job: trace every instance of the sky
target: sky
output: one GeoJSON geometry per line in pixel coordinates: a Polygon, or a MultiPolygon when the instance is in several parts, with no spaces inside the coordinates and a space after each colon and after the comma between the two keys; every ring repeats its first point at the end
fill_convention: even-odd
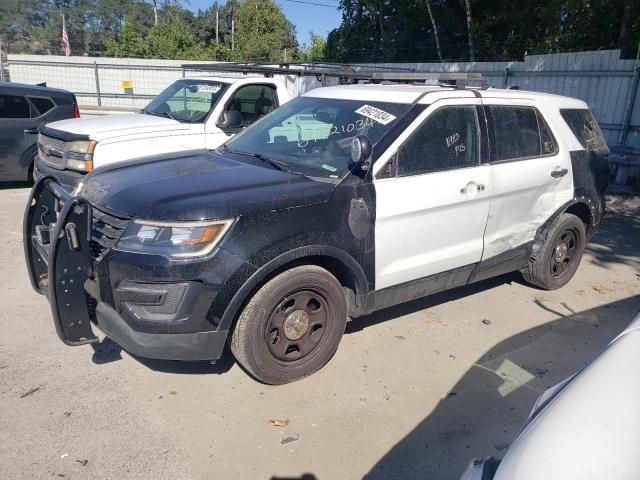
{"type": "MultiPolygon", "coordinates": [[[[341,21],[341,14],[337,7],[338,0],[276,0],[282,9],[287,18],[295,25],[299,44],[308,43],[310,38],[309,32],[313,31],[326,39],[327,34],[332,30],[340,25],[341,21]],[[327,5],[336,5],[336,8],[326,6],[314,5],[312,3],[327,5]],[[310,2],[308,3],[297,3],[297,1],[310,2]]],[[[209,7],[213,4],[213,0],[181,0],[183,6],[195,12],[199,9],[203,10],[209,7]]],[[[224,0],[219,3],[224,4],[224,0]]]]}

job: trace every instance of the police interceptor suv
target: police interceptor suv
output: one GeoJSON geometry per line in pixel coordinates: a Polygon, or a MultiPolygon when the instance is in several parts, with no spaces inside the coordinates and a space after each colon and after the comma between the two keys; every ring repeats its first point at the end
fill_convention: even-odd
{"type": "Polygon", "coordinates": [[[25,213],[25,251],[33,288],[48,296],[59,337],[70,346],[95,342],[94,326],[135,356],[180,360],[216,360],[228,344],[239,363],[262,383],[279,384],[301,379],[323,367],[336,351],[348,319],[437,292],[520,269],[527,281],[545,290],[563,287],[577,271],[587,240],[603,217],[603,193],[608,180],[607,147],[601,132],[584,101],[526,91],[406,85],[352,85],[314,89],[277,109],[216,150],[177,153],[109,166],[92,172],[74,197],[46,176],[35,185],[25,213]]]}

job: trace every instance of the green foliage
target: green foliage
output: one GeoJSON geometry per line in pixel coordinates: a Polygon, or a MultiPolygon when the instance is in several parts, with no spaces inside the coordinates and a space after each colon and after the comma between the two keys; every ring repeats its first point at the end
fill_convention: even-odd
{"type": "Polygon", "coordinates": [[[279,6],[272,0],[242,0],[237,3],[234,14],[235,20],[235,46],[237,50],[234,56],[238,59],[253,61],[283,61],[286,48],[289,58],[293,58],[297,53],[298,48],[294,26],[287,20],[279,6]]]}
{"type": "MultiPolygon", "coordinates": [[[[472,18],[471,32],[473,36],[477,60],[521,60],[525,54],[621,48],[626,58],[634,58],[640,36],[640,2],[626,0],[471,0],[472,18]]],[[[425,0],[340,0],[343,17],[341,25],[330,33],[327,40],[326,60],[347,62],[370,61],[438,61],[435,39],[425,0]]],[[[438,29],[444,60],[468,60],[469,54],[465,6],[465,0],[430,0],[438,29]]]]}
{"type": "Polygon", "coordinates": [[[298,47],[294,27],[286,18],[274,0],[229,0],[222,6],[216,3],[194,15],[176,0],[158,1],[158,24],[154,25],[153,2],[141,0],[0,0],[0,39],[8,42],[10,51],[16,53],[62,54],[61,39],[62,17],[64,13],[73,55],[106,55],[120,57],[214,60],[257,61],[284,61],[285,55],[289,61],[298,58],[298,47]],[[231,18],[236,22],[234,43],[231,37],[231,18]],[[216,43],[216,10],[219,14],[218,39],[216,43]]]}
{"type": "Polygon", "coordinates": [[[127,21],[123,26],[120,33],[120,38],[117,42],[115,39],[108,39],[106,47],[106,52],[107,56],[118,57],[146,57],[148,54],[148,50],[145,42],[143,38],[138,32],[135,25],[131,22],[127,21]]]}
{"type": "Polygon", "coordinates": [[[312,31],[310,33],[310,45],[303,44],[300,54],[299,60],[306,63],[319,62],[323,61],[325,58],[326,42],[324,38],[312,31]]]}

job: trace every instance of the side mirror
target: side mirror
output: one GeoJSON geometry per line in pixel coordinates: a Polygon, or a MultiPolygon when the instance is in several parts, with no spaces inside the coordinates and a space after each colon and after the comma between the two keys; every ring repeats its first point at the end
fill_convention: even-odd
{"type": "Polygon", "coordinates": [[[359,164],[361,169],[364,171],[367,171],[369,167],[369,161],[372,151],[372,145],[369,139],[365,136],[357,136],[352,139],[351,158],[353,162],[359,164]]]}
{"type": "Polygon", "coordinates": [[[231,128],[241,128],[243,125],[243,120],[242,116],[239,111],[231,110],[223,111],[218,120],[216,126],[222,129],[231,128]]]}

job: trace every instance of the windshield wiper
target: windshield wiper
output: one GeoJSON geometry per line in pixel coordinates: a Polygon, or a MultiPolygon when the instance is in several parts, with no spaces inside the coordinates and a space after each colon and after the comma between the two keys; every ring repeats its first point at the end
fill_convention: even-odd
{"type": "Polygon", "coordinates": [[[301,174],[300,172],[296,172],[292,170],[291,166],[287,163],[283,161],[273,159],[257,153],[246,152],[240,151],[235,151],[231,150],[228,146],[224,145],[226,151],[233,154],[237,154],[252,157],[260,160],[269,164],[277,169],[282,171],[286,171],[290,173],[296,173],[301,174]]]}
{"type": "Polygon", "coordinates": [[[172,120],[177,121],[178,121],[171,113],[163,111],[164,112],[152,112],[148,110],[144,109],[142,109],[142,113],[154,116],[161,116],[172,119],[172,120]]]}

